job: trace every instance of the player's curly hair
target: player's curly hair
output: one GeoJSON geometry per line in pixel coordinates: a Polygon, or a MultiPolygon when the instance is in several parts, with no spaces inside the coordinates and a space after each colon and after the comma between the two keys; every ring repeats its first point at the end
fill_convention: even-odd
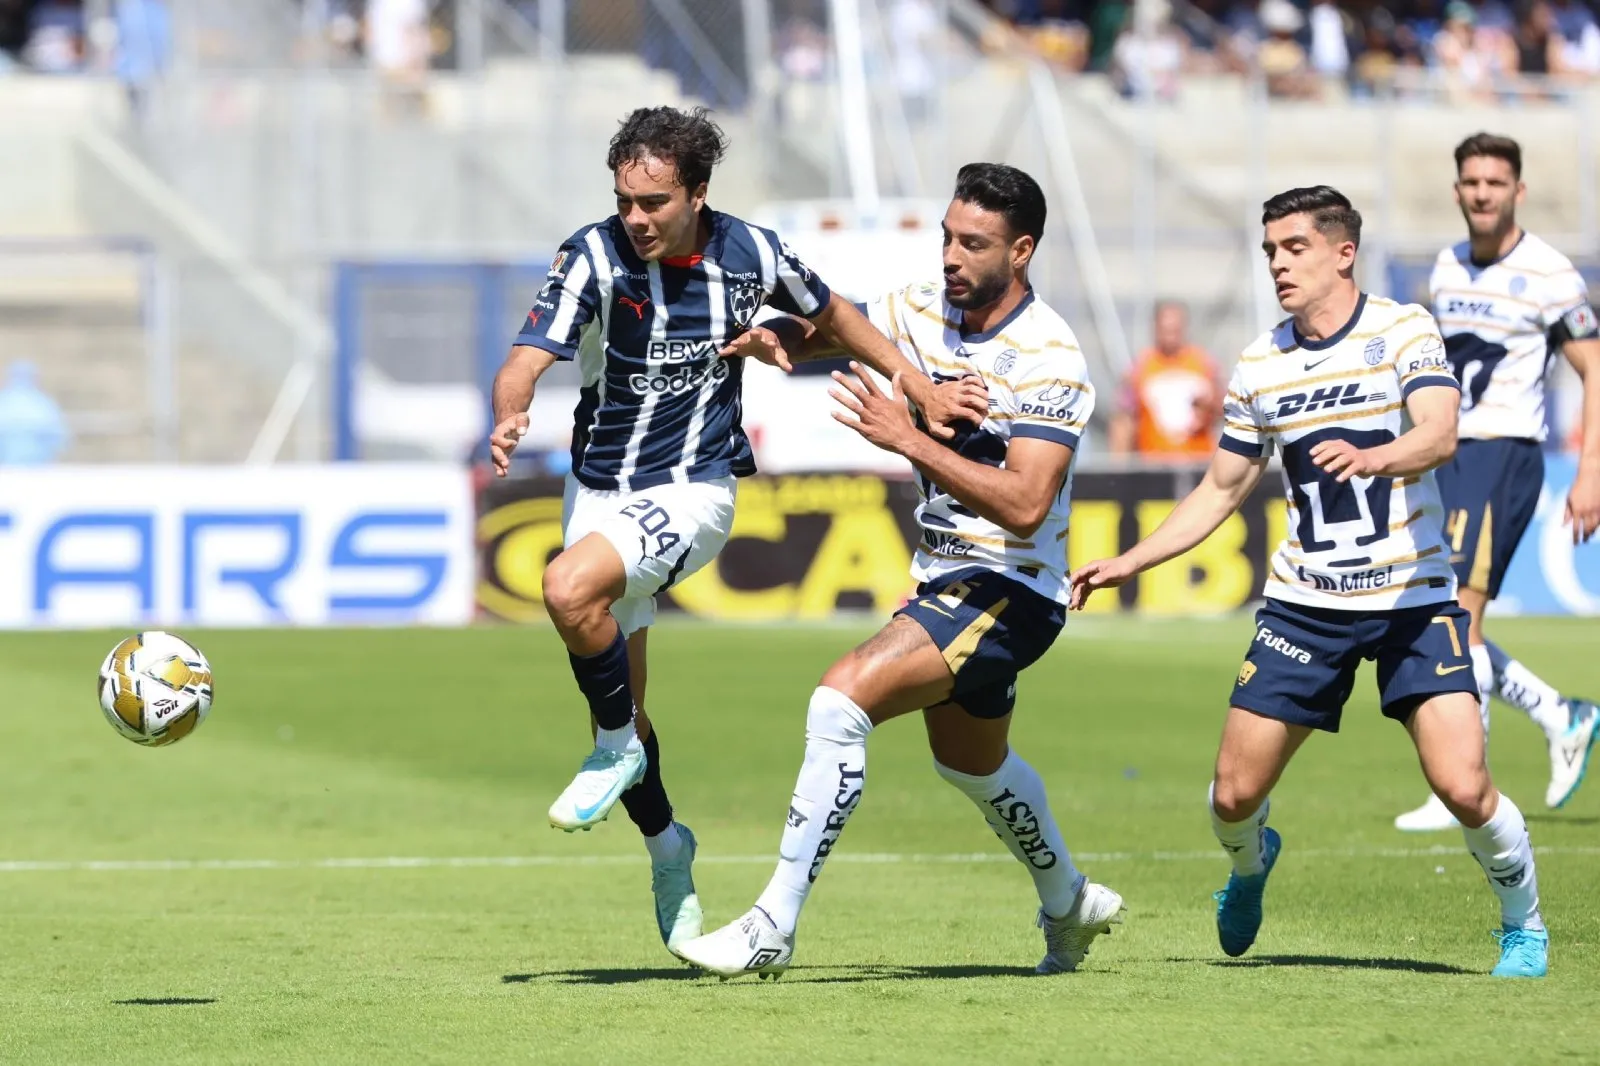
{"type": "Polygon", "coordinates": [[[674,164],[679,183],[691,191],[709,180],[714,166],[721,161],[728,147],[728,141],[722,130],[708,118],[709,111],[702,106],[686,111],[661,105],[661,107],[635,109],[622,121],[619,129],[610,142],[606,166],[612,173],[626,163],[640,161],[649,156],[674,164]]]}
{"type": "Polygon", "coordinates": [[[1454,154],[1458,175],[1466,159],[1477,157],[1488,157],[1502,159],[1509,164],[1516,179],[1520,181],[1522,166],[1522,156],[1519,143],[1510,137],[1480,132],[1465,139],[1456,147],[1454,154]]]}
{"type": "Polygon", "coordinates": [[[1046,218],[1046,199],[1038,183],[1024,171],[1004,164],[984,163],[970,163],[960,167],[953,198],[1004,215],[1013,234],[1029,234],[1037,244],[1042,237],[1046,218]]]}
{"type": "Polygon", "coordinates": [[[1310,214],[1316,229],[1328,238],[1346,239],[1359,246],[1361,233],[1362,217],[1345,195],[1327,185],[1291,189],[1275,195],[1263,203],[1262,225],[1296,214],[1310,214]]]}

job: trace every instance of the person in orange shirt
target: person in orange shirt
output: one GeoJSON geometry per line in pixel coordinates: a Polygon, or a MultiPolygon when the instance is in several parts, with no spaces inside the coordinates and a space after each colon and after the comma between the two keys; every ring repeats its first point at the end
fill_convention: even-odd
{"type": "Polygon", "coordinates": [[[1142,352],[1123,381],[1117,412],[1113,416],[1109,434],[1110,448],[1116,454],[1171,459],[1206,458],[1217,444],[1217,425],[1223,408],[1218,366],[1205,350],[1187,341],[1188,315],[1183,303],[1165,300],[1154,309],[1154,345],[1142,352]]]}

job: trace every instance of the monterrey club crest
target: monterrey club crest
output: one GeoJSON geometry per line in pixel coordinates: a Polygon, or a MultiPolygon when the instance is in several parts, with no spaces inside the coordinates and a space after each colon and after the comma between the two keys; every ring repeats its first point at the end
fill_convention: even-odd
{"type": "Polygon", "coordinates": [[[763,288],[757,285],[740,285],[733,288],[729,300],[731,316],[740,330],[749,326],[761,304],[765,294],[763,288]]]}
{"type": "Polygon", "coordinates": [[[1386,353],[1386,343],[1382,337],[1376,337],[1367,343],[1364,350],[1364,358],[1367,365],[1375,366],[1382,362],[1386,353]]]}

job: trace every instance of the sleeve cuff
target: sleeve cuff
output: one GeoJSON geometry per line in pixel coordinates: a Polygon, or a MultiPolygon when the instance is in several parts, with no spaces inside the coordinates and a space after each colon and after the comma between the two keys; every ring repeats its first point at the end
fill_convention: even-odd
{"type": "MultiPolygon", "coordinates": [[[[832,299],[832,291],[818,279],[817,290],[811,291],[811,295],[818,300],[817,306],[811,311],[802,316],[808,319],[813,319],[827,309],[832,299]]],[[[858,309],[862,309],[865,315],[865,309],[858,305],[858,309]]]]}
{"type": "Polygon", "coordinates": [[[1219,439],[1219,448],[1243,456],[1251,458],[1260,458],[1264,453],[1264,444],[1260,441],[1246,442],[1225,433],[1219,439]]]}
{"type": "Polygon", "coordinates": [[[1459,392],[1460,384],[1453,376],[1440,374],[1427,374],[1418,376],[1403,384],[1402,389],[1402,400],[1408,399],[1411,394],[1418,389],[1428,387],[1447,387],[1459,392]]]}
{"type": "Polygon", "coordinates": [[[1056,427],[1029,423],[1013,425],[1011,433],[1012,438],[1029,438],[1045,440],[1071,448],[1076,449],[1080,440],[1080,433],[1056,427]]]}
{"type": "Polygon", "coordinates": [[[542,349],[556,356],[558,360],[570,361],[576,356],[576,346],[563,344],[544,334],[522,331],[513,342],[514,346],[528,346],[542,349]]]}

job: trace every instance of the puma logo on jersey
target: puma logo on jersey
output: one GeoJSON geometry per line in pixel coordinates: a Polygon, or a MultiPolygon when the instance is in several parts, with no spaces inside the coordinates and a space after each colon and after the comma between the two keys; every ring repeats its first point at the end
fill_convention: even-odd
{"type": "Polygon", "coordinates": [[[625,296],[618,295],[618,303],[634,311],[638,319],[642,320],[644,308],[651,302],[649,297],[637,302],[625,296]]]}

